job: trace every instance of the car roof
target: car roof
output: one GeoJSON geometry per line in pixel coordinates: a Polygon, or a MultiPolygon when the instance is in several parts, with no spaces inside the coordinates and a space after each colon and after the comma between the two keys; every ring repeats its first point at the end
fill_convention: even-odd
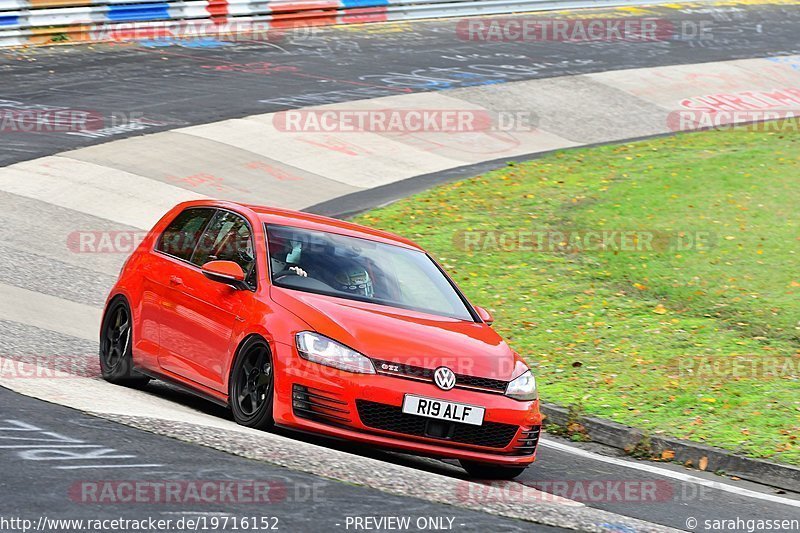
{"type": "Polygon", "coordinates": [[[410,240],[392,233],[349,222],[328,217],[292,210],[259,205],[217,200],[198,200],[184,203],[180,205],[187,207],[207,206],[232,210],[244,214],[249,211],[264,223],[288,226],[311,230],[323,231],[395,245],[425,252],[419,245],[410,240]]]}

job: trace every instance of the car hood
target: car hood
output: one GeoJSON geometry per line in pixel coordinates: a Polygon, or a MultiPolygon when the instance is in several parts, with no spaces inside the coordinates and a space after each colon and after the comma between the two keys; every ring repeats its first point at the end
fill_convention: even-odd
{"type": "Polygon", "coordinates": [[[316,331],[376,360],[434,369],[445,365],[460,374],[510,381],[525,371],[520,358],[494,330],[485,324],[466,321],[409,310],[287,289],[272,286],[271,297],[279,305],[298,316],[316,331]]]}

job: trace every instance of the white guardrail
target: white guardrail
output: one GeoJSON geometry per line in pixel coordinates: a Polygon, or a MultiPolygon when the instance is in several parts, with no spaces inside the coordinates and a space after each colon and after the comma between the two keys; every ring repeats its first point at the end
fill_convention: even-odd
{"type": "Polygon", "coordinates": [[[639,4],[642,0],[298,0],[204,0],[170,1],[145,0],[137,2],[124,0],[0,0],[0,43],[1,47],[66,42],[99,41],[116,41],[177,38],[206,35],[221,36],[256,34],[266,36],[268,31],[301,26],[376,22],[448,17],[497,14],[530,11],[639,4]]]}

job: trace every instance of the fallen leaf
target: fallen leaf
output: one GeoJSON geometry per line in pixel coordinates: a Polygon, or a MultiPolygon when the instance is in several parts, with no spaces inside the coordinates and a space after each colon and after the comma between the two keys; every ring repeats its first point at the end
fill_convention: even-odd
{"type": "Polygon", "coordinates": [[[661,304],[658,304],[653,310],[654,313],[662,315],[666,314],[668,312],[666,308],[661,304]]]}
{"type": "Polygon", "coordinates": [[[672,460],[675,456],[675,452],[672,450],[663,450],[661,454],[661,459],[665,461],[672,460]]]}
{"type": "Polygon", "coordinates": [[[704,455],[699,461],[698,467],[701,471],[705,471],[708,465],[708,458],[704,455]]]}

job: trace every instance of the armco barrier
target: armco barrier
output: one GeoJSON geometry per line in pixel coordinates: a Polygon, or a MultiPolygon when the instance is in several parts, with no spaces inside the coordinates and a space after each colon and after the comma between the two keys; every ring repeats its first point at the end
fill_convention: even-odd
{"type": "Polygon", "coordinates": [[[299,26],[362,23],[459,16],[498,14],[529,11],[642,4],[647,0],[294,0],[188,0],[184,1],[128,0],[0,0],[0,46],[11,46],[67,42],[132,40],[181,36],[258,33],[263,35],[266,30],[299,26]]]}

